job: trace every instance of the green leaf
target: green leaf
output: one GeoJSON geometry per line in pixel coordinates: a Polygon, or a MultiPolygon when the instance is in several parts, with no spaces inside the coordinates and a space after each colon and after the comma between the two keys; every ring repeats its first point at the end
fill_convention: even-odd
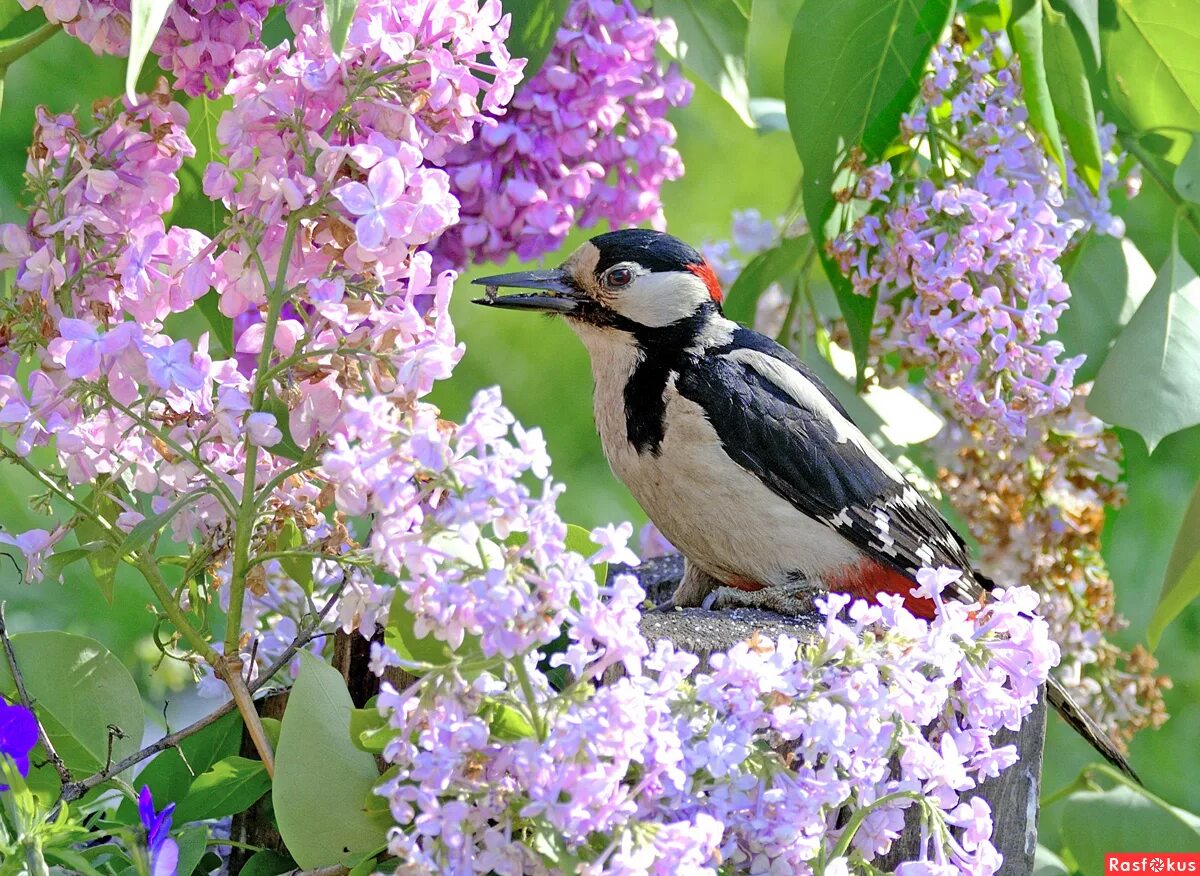
{"type": "Polygon", "coordinates": [[[95,550],[104,549],[104,545],[92,543],[92,546],[86,546],[58,551],[48,558],[43,567],[43,574],[47,580],[61,582],[65,569],[72,564],[87,557],[95,550]]]}
{"type": "Polygon", "coordinates": [[[684,66],[720,95],[748,127],[755,125],[749,109],[750,96],[745,58],[748,30],[747,17],[737,6],[727,0],[655,0],[654,11],[656,16],[673,19],[678,32],[676,43],[663,47],[684,66]]]}
{"type": "Polygon", "coordinates": [[[158,514],[145,518],[136,524],[123,541],[118,550],[118,556],[125,556],[135,553],[161,532],[175,515],[188,505],[194,503],[199,496],[211,492],[211,487],[204,487],[182,495],[163,511],[158,514]]]}
{"type": "MultiPolygon", "coordinates": [[[[563,543],[567,549],[580,554],[586,558],[591,556],[599,550],[601,546],[592,540],[589,530],[575,524],[568,524],[566,536],[563,543]]],[[[601,563],[593,566],[597,585],[604,586],[608,576],[608,563],[601,563]]]]}
{"type": "Polygon", "coordinates": [[[297,445],[290,432],[290,413],[283,401],[273,394],[266,399],[265,410],[275,416],[276,426],[281,432],[281,439],[269,448],[270,452],[274,455],[288,459],[294,462],[301,462],[304,458],[304,450],[297,445]]]}
{"type": "Polygon", "coordinates": [[[1105,853],[1109,851],[1136,852],[1193,852],[1200,847],[1200,818],[1174,807],[1143,791],[1122,784],[1108,792],[1078,792],[1061,801],[1061,838],[1083,874],[1105,874],[1105,853]]]}
{"type": "Polygon", "coordinates": [[[336,864],[347,854],[370,852],[384,841],[392,818],[369,817],[362,803],[380,778],[373,756],[357,749],[350,740],[350,723],[353,705],[343,679],[335,669],[306,652],[301,652],[299,673],[283,717],[272,794],[278,827],[290,852],[300,867],[309,869],[336,864]]]}
{"type": "Polygon", "coordinates": [[[1098,0],[1051,0],[1060,13],[1063,8],[1069,10],[1076,22],[1081,27],[1086,38],[1086,42],[1092,53],[1092,59],[1097,67],[1102,63],[1100,35],[1099,10],[1098,0]]]}
{"type": "Polygon", "coordinates": [[[350,738],[353,744],[361,750],[373,754],[381,753],[388,742],[397,735],[377,708],[356,708],[351,712],[349,730],[350,738]]]}
{"type": "MultiPolygon", "coordinates": [[[[195,155],[185,159],[178,174],[180,186],[170,218],[170,224],[197,229],[212,238],[225,226],[229,211],[221,201],[208,198],[203,191],[203,175],[210,163],[223,160],[217,132],[220,117],[232,107],[232,96],[225,95],[215,99],[200,96],[191,99],[184,105],[188,115],[187,135],[195,147],[195,155]]],[[[214,336],[223,344],[225,354],[232,355],[232,321],[216,310],[217,297],[214,291],[201,299],[201,308],[213,329],[214,336]],[[211,307],[219,321],[210,316],[205,299],[211,300],[211,307]]]]}
{"type": "MultiPolygon", "coordinates": [[[[112,604],[115,592],[115,574],[119,561],[119,556],[115,548],[108,546],[109,533],[98,524],[85,516],[75,527],[75,533],[81,547],[89,549],[87,560],[100,591],[108,603],[112,604]]],[[[102,487],[97,487],[85,502],[101,518],[111,523],[115,521],[120,512],[120,508],[102,487]]]]}
{"type": "Polygon", "coordinates": [[[1035,850],[1033,876],[1070,876],[1070,872],[1062,861],[1052,852],[1038,843],[1035,850]]]}
{"type": "Polygon", "coordinates": [[[1005,31],[1012,17],[1012,0],[959,0],[956,7],[957,13],[963,15],[968,32],[976,37],[985,32],[1005,31]]]}
{"type": "Polygon", "coordinates": [[[256,853],[248,860],[241,870],[239,876],[277,876],[296,869],[296,862],[287,856],[271,850],[265,850],[256,853]]]}
{"type": "MultiPolygon", "coordinates": [[[[1183,221],[1175,222],[1179,212],[1178,196],[1171,182],[1176,166],[1153,154],[1146,153],[1146,171],[1143,175],[1141,190],[1133,199],[1125,200],[1118,191],[1117,198],[1126,202],[1118,205],[1126,226],[1126,234],[1153,265],[1161,264],[1170,256],[1173,237],[1177,235],[1179,249],[1192,268],[1200,272],[1200,225],[1190,211],[1181,217],[1183,221]]],[[[1174,141],[1155,138],[1159,147],[1166,149],[1173,148],[1174,141]]],[[[1148,136],[1141,141],[1144,146],[1153,141],[1148,136]]]]}
{"type": "MultiPolygon", "coordinates": [[[[11,638],[17,661],[37,714],[59,754],[72,771],[91,773],[103,768],[108,760],[109,724],[119,728],[123,736],[112,741],[112,762],[118,761],[139,749],[144,731],[144,716],[141,698],[136,685],[125,666],[100,643],[85,637],[58,631],[16,633],[11,638]]],[[[15,688],[6,661],[0,660],[0,690],[11,700],[15,698],[15,688]]]]}
{"type": "Polygon", "coordinates": [[[1162,591],[1147,630],[1147,636],[1151,649],[1157,648],[1162,632],[1186,607],[1200,595],[1200,485],[1194,492],[1173,546],[1165,575],[1162,591]]]}
{"type": "Polygon", "coordinates": [[[1183,198],[1195,204],[1200,204],[1200,136],[1194,134],[1192,142],[1174,174],[1174,186],[1178,194],[1183,198]]]}
{"type": "Polygon", "coordinates": [[[176,873],[180,876],[191,876],[205,854],[210,829],[202,824],[180,830],[176,835],[179,851],[176,873]]]}
{"type": "Polygon", "coordinates": [[[339,57],[343,51],[350,26],[354,18],[358,4],[358,0],[324,0],[324,6],[328,21],[331,45],[334,55],[339,57]]]}
{"type": "Polygon", "coordinates": [[[14,20],[23,14],[24,11],[18,0],[3,0],[0,3],[0,33],[14,20]]]}
{"type": "MultiPolygon", "coordinates": [[[[313,558],[306,556],[286,556],[279,558],[279,563],[285,573],[302,588],[307,595],[311,597],[313,590],[313,558]]],[[[279,538],[279,550],[296,550],[306,547],[302,533],[293,519],[288,518],[283,525],[279,538]]]]}
{"type": "Polygon", "coordinates": [[[851,147],[861,146],[869,161],[877,161],[897,135],[901,115],[908,110],[919,90],[921,76],[931,50],[950,20],[953,0],[933,0],[916,5],[908,0],[841,0],[835,3],[812,0],[801,5],[789,44],[785,67],[785,101],[793,140],[804,167],[803,200],[817,250],[846,320],[861,378],[865,362],[876,299],[857,295],[825,251],[825,242],[840,231],[847,217],[839,210],[832,190],[839,170],[851,147]]]}
{"type": "Polygon", "coordinates": [[[527,62],[523,72],[523,82],[527,82],[541,69],[554,43],[570,0],[502,0],[503,11],[511,15],[510,32],[505,44],[513,58],[525,58],[527,62]]]}
{"type": "Polygon", "coordinates": [[[1090,233],[1061,260],[1064,281],[1072,288],[1071,305],[1060,319],[1056,338],[1063,343],[1067,356],[1085,354],[1087,358],[1076,374],[1076,383],[1092,381],[1098,373],[1115,339],[1132,318],[1155,281],[1154,271],[1132,242],[1097,233],[1090,233]]]}
{"type": "Polygon", "coordinates": [[[176,823],[184,823],[203,819],[220,818],[241,812],[250,807],[271,788],[271,780],[260,761],[234,755],[221,760],[195,779],[187,795],[179,804],[175,813],[176,823]]]}
{"type": "Polygon", "coordinates": [[[1044,31],[1045,44],[1044,70],[1047,77],[1055,116],[1079,175],[1094,193],[1098,190],[1101,176],[1102,156],[1089,80],[1077,43],[1065,15],[1049,10],[1046,15],[1044,31]]]}
{"type": "Polygon", "coordinates": [[[136,85],[146,58],[168,12],[174,0],[131,0],[130,15],[130,43],[125,82],[126,94],[131,102],[137,103],[136,92],[136,85]]]}
{"type": "Polygon", "coordinates": [[[197,308],[209,325],[212,332],[211,337],[217,343],[218,349],[213,351],[214,355],[224,355],[231,358],[233,351],[232,321],[219,311],[219,296],[217,292],[211,290],[196,301],[197,308]]]}
{"type": "Polygon", "coordinates": [[[1008,31],[1014,47],[1020,59],[1023,90],[1030,121],[1057,162],[1062,166],[1063,158],[1061,138],[1050,88],[1049,73],[1046,62],[1049,54],[1045,42],[1045,27],[1041,0],[1015,0],[1008,31]]]}
{"type": "Polygon", "coordinates": [[[1173,245],[1171,256],[1159,272],[1156,282],[1112,348],[1097,377],[1087,404],[1088,411],[1110,423],[1132,429],[1142,436],[1151,452],[1163,437],[1200,422],[1200,279],[1173,245]]]}
{"type": "Polygon", "coordinates": [[[490,697],[485,702],[480,713],[483,718],[488,721],[491,737],[506,742],[510,742],[534,737],[534,729],[522,712],[513,706],[490,697]]]}
{"type": "MultiPolygon", "coordinates": [[[[1200,42],[1200,19],[1191,0],[1115,0],[1111,24],[1102,31],[1101,38],[1108,89],[1115,104],[1136,132],[1168,127],[1200,131],[1200,65],[1196,65],[1196,49],[1200,42]]],[[[1177,163],[1187,146],[1181,139],[1167,156],[1177,163]]]]}
{"type": "MultiPolygon", "coordinates": [[[[138,786],[148,786],[156,803],[160,808],[170,803],[179,803],[187,796],[195,779],[207,771],[216,763],[237,754],[240,749],[243,727],[241,716],[235,710],[200,731],[182,740],[179,744],[156,755],[138,775],[138,786]]],[[[136,824],[139,818],[134,800],[123,800],[116,813],[116,818],[123,823],[136,824]]]]}
{"type": "Polygon", "coordinates": [[[756,255],[741,271],[728,292],[723,308],[725,314],[729,319],[748,325],[753,324],[759,297],[770,285],[786,275],[798,270],[813,244],[810,237],[785,238],[777,245],[756,255]]]}
{"type": "Polygon", "coordinates": [[[418,638],[415,629],[415,617],[407,607],[405,594],[398,589],[393,598],[385,631],[385,644],[406,660],[438,666],[446,665],[452,658],[452,653],[447,644],[431,634],[418,638]]]}

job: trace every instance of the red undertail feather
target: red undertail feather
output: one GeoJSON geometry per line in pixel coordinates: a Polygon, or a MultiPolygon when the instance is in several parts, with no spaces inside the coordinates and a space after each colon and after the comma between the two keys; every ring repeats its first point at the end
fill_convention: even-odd
{"type": "Polygon", "coordinates": [[[699,264],[688,265],[688,269],[705,283],[711,298],[716,304],[722,304],[724,295],[720,283],[711,265],[707,261],[703,261],[699,264]]]}
{"type": "Polygon", "coordinates": [[[723,582],[728,586],[744,592],[755,592],[763,589],[764,585],[751,579],[738,576],[734,576],[723,582]]]}
{"type": "Polygon", "coordinates": [[[886,593],[900,595],[907,610],[917,617],[928,620],[933,619],[936,613],[936,605],[931,599],[913,596],[910,591],[916,586],[913,580],[901,572],[869,559],[863,559],[857,564],[845,567],[833,575],[825,574],[824,579],[831,590],[846,593],[854,597],[876,602],[876,593],[886,593]]]}

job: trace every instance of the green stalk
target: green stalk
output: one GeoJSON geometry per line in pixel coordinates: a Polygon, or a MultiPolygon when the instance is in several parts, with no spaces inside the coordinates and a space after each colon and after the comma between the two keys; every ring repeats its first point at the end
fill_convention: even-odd
{"type": "Polygon", "coordinates": [[[37,29],[21,37],[0,43],[0,70],[4,70],[14,62],[38,47],[56,34],[62,25],[47,23],[37,29]]]}
{"type": "MultiPolygon", "coordinates": [[[[256,470],[259,448],[246,437],[245,476],[240,506],[235,521],[235,538],[224,651],[228,655],[236,653],[239,644],[246,578],[249,567],[249,547],[257,506],[256,483],[256,470]]],[[[268,301],[268,309],[262,344],[257,364],[254,390],[251,401],[251,410],[255,412],[261,410],[269,382],[264,376],[270,365],[274,339],[283,303],[287,269],[298,228],[298,219],[294,216],[289,219],[281,249],[275,284],[268,301]]]]}
{"type": "Polygon", "coordinates": [[[1174,204],[1192,229],[1194,233],[1200,236],[1200,226],[1189,202],[1185,201],[1177,192],[1172,181],[1166,178],[1155,163],[1156,158],[1142,146],[1137,135],[1123,133],[1119,137],[1120,143],[1130,154],[1134,156],[1145,170],[1155,181],[1174,204]]]}
{"type": "Polygon", "coordinates": [[[241,716],[268,774],[272,777],[274,770],[273,751],[244,679],[240,660],[231,661],[217,652],[189,621],[168,587],[158,568],[155,557],[150,553],[138,553],[136,566],[146,580],[170,620],[183,635],[194,651],[200,654],[229,688],[241,716]]]}
{"type": "Polygon", "coordinates": [[[841,834],[838,842],[830,854],[830,861],[846,855],[856,832],[868,815],[874,810],[897,800],[907,798],[919,801],[924,800],[923,795],[917,792],[906,791],[898,792],[883,796],[870,805],[856,810],[851,816],[841,834]]]}
{"type": "Polygon", "coordinates": [[[531,681],[521,656],[517,656],[511,664],[519,682],[527,707],[533,727],[539,741],[544,741],[547,737],[547,727],[538,707],[531,681]]]}
{"type": "Polygon", "coordinates": [[[139,552],[135,557],[134,565],[144,577],[169,619],[184,637],[193,651],[201,655],[208,664],[216,668],[222,659],[205,638],[189,621],[162,576],[154,556],[145,552],[139,552]]]}

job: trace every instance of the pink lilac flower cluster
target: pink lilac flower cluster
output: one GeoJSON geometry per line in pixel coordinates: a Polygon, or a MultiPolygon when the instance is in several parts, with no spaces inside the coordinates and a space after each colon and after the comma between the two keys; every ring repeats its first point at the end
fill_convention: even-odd
{"type": "MultiPolygon", "coordinates": [[[[497,113],[511,96],[524,62],[510,59],[502,43],[508,24],[497,1],[397,2],[360,2],[340,59],[331,54],[321,3],[293,3],[288,15],[297,36],[295,48],[248,49],[238,57],[228,90],[235,102],[217,126],[226,162],[210,164],[203,181],[207,195],[224,201],[234,216],[216,267],[221,313],[234,319],[234,341],[242,372],[251,373],[265,361],[276,361],[274,389],[289,412],[286,429],[299,446],[330,448],[324,465],[290,502],[279,499],[279,516],[297,515],[306,543],[325,543],[336,554],[353,549],[353,540],[324,513],[330,501],[345,514],[366,514],[369,498],[397,512],[420,496],[410,512],[420,517],[426,495],[405,480],[413,467],[383,456],[364,467],[353,461],[378,452],[398,431],[417,430],[428,443],[447,425],[419,401],[437,380],[448,376],[461,354],[447,310],[453,274],[435,271],[429,254],[419,250],[457,221],[458,205],[444,171],[430,165],[473,136],[485,109],[497,113]],[[272,313],[280,289],[287,290],[287,305],[272,313]]],[[[304,609],[304,594],[271,562],[264,567],[269,583],[244,605],[247,624],[262,616],[284,619],[281,628],[266,630],[267,639],[282,647],[304,609]]],[[[362,569],[326,569],[328,582],[343,586],[338,615],[344,627],[371,632],[388,590],[362,569]]],[[[381,510],[371,542],[383,545],[392,533],[381,510]]],[[[391,543],[397,553],[418,536],[391,543]]],[[[268,647],[259,649],[260,660],[271,657],[268,647]]]]}
{"type": "MultiPolygon", "coordinates": [[[[194,343],[162,332],[164,318],[187,309],[211,287],[213,268],[210,240],[192,229],[164,228],[163,219],[179,189],[175,171],[194,150],[185,133],[186,114],[162,86],[135,107],[124,101],[97,106],[94,131],[81,130],[73,117],[40,111],[25,175],[35,198],[27,225],[0,227],[0,267],[15,268],[14,294],[3,306],[3,372],[0,376],[0,426],[13,435],[15,452],[25,458],[38,446],[51,445],[69,485],[118,480],[151,497],[159,512],[177,495],[191,491],[205,475],[169,445],[186,439],[189,417],[207,418],[220,369],[209,356],[207,335],[194,343]],[[22,380],[15,374],[18,356],[32,356],[35,368],[22,380]]],[[[42,537],[36,529],[13,541],[28,555],[28,576],[41,577],[40,560],[69,529],[60,527],[42,537]]],[[[184,516],[196,520],[219,513],[220,501],[206,490],[184,516]]],[[[198,466],[232,473],[237,467],[227,452],[213,446],[198,466]]],[[[120,508],[112,524],[127,531],[144,515],[132,503],[120,508]]]]}
{"type": "Polygon", "coordinates": [[[460,206],[460,222],[440,238],[434,251],[439,264],[462,266],[470,262],[501,261],[514,254],[528,260],[558,248],[569,231],[604,220],[617,226],[650,222],[657,228],[664,224],[659,192],[664,182],[678,178],[684,169],[674,145],[676,130],[665,117],[668,108],[686,105],[692,86],[674,67],[664,69],[656,57],[656,47],[672,31],[673,23],[643,15],[630,0],[572,0],[545,65],[520,90],[503,116],[487,118],[478,138],[448,154],[445,165],[460,206]]]}
{"type": "MultiPolygon", "coordinates": [[[[158,56],[161,68],[173,74],[175,87],[192,96],[218,97],[231,76],[234,58],[244,48],[259,45],[263,22],[274,4],[273,0],[179,0],[171,3],[150,51],[158,56]]],[[[26,10],[40,5],[50,23],[63,23],[65,29],[100,54],[128,55],[130,46],[130,0],[18,0],[26,10]]]]}
{"type": "MultiPolygon", "coordinates": [[[[508,28],[498,2],[450,1],[436,4],[360,3],[341,60],[332,55],[318,3],[292,5],[296,50],[249,48],[238,54],[230,87],[236,103],[218,125],[224,155],[205,172],[205,188],[230,208],[229,227],[214,240],[189,229],[163,227],[179,185],[174,174],[193,149],[185,134],[187,115],[163,88],[134,106],[116,103],[99,109],[95,131],[80,130],[73,118],[41,112],[27,171],[35,201],[26,227],[4,226],[3,267],[14,267],[17,296],[6,304],[1,340],[8,371],[0,380],[0,423],[15,436],[19,455],[50,443],[71,486],[100,483],[115,506],[107,525],[127,532],[148,514],[172,509],[171,532],[181,543],[205,545],[216,584],[228,580],[236,537],[232,530],[245,485],[268,485],[255,499],[257,525],[248,551],[269,550],[289,520],[335,558],[352,540],[345,529],[322,518],[331,484],[311,472],[317,456],[368,402],[408,410],[462,355],[445,312],[453,277],[433,272],[429,255],[417,251],[454,222],[458,208],[444,172],[421,165],[472,137],[483,109],[497,110],[510,96],[523,62],[510,60],[502,46],[508,28]],[[212,288],[221,314],[243,320],[233,350],[211,351],[207,333],[194,342],[163,331],[164,319],[189,307],[212,288]],[[23,381],[14,374],[18,355],[34,357],[38,367],[23,381]],[[314,462],[296,466],[303,452],[314,462]]],[[[19,536],[33,576],[65,527],[19,536]]],[[[350,576],[347,606],[379,592],[364,576],[350,576]]],[[[248,580],[251,591],[267,599],[267,567],[248,580]]],[[[250,598],[243,607],[247,629],[265,606],[250,598]]]]}
{"type": "MultiPolygon", "coordinates": [[[[1088,221],[1071,215],[1064,199],[1064,181],[1029,123],[1016,60],[999,61],[996,47],[989,38],[969,55],[957,43],[936,47],[916,111],[905,117],[902,133],[916,162],[920,142],[933,142],[931,166],[899,176],[891,163],[856,168],[859,176],[852,194],[869,209],[830,248],[858,293],[879,295],[877,322],[884,334],[884,349],[900,349],[912,363],[927,366],[930,386],[951,400],[962,421],[983,424],[989,437],[1023,436],[1030,420],[1067,406],[1080,357],[1064,358],[1062,344],[1050,338],[1071,294],[1056,262],[1088,221]],[[958,153],[948,153],[945,142],[958,144],[958,153]]],[[[1105,215],[1106,198],[1082,195],[1083,184],[1070,178],[1075,206],[1085,206],[1087,216],[1105,215]]],[[[1106,189],[1115,179],[1115,162],[1111,162],[1102,181],[1106,189]]],[[[1119,231],[1110,221],[1099,230],[1119,231]]]]}
{"type": "MultiPolygon", "coordinates": [[[[696,674],[696,659],[661,640],[651,648],[638,632],[636,605],[645,595],[630,576],[619,575],[604,589],[593,584],[589,567],[551,538],[555,551],[492,570],[490,589],[508,593],[513,605],[528,606],[530,584],[567,577],[579,598],[574,606],[552,597],[571,646],[550,662],[570,665],[573,682],[557,692],[539,669],[537,650],[483,670],[462,660],[438,667],[416,666],[377,644],[377,666],[398,665],[426,672],[419,683],[401,692],[385,683],[379,706],[397,733],[383,753],[397,771],[381,786],[399,826],[391,832],[390,850],[424,872],[466,872],[471,863],[501,874],[582,871],[593,873],[715,873],[720,865],[735,871],[811,873],[841,845],[849,863],[867,862],[886,852],[903,828],[906,808],[922,806],[928,827],[920,861],[904,865],[904,874],[994,873],[1001,860],[991,843],[992,813],[970,790],[1016,761],[1015,749],[990,742],[998,728],[1020,726],[1058,654],[1044,622],[1032,615],[1038,600],[1026,587],[1001,592],[983,608],[948,603],[933,623],[911,617],[896,598],[872,607],[837,595],[824,601],[825,623],[813,642],[755,638],[711,659],[710,670],[696,674]],[[528,717],[524,732],[497,732],[493,717],[500,708],[528,717]],[[866,812],[853,836],[843,838],[837,815],[845,807],[866,812]],[[608,666],[624,665],[622,677],[592,684],[608,666]],[[523,688],[511,674],[516,663],[528,682],[523,688]]],[[[947,569],[926,569],[919,585],[933,596],[961,573],[947,569]]],[[[432,623],[428,632],[449,643],[460,640],[460,628],[432,623]]],[[[436,561],[458,579],[465,564],[452,552],[436,561]]],[[[555,632],[526,615],[541,634],[524,638],[527,648],[555,632]]],[[[610,531],[595,562],[609,557],[615,545],[610,531]]],[[[400,580],[402,590],[416,595],[428,585],[400,580]]]]}

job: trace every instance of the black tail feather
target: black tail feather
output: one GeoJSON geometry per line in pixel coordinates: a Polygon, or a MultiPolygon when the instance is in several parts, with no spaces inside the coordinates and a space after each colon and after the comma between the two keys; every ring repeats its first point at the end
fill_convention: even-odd
{"type": "Polygon", "coordinates": [[[1058,681],[1050,677],[1047,682],[1047,697],[1049,702],[1068,725],[1086,741],[1112,765],[1140,785],[1141,780],[1128,761],[1094,719],[1083,710],[1071,697],[1058,681]]]}

